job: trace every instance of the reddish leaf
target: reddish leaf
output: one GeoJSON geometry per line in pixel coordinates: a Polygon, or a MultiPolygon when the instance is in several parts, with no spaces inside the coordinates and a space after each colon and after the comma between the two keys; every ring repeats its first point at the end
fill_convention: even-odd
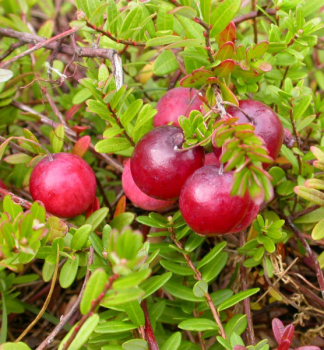
{"type": "Polygon", "coordinates": [[[89,126],[71,126],[71,129],[78,134],[79,134],[85,131],[91,127],[89,126]]]}
{"type": "Polygon", "coordinates": [[[225,42],[227,43],[223,44],[217,52],[215,56],[215,60],[219,60],[222,61],[226,59],[232,59],[234,55],[235,48],[233,42],[225,42]]]}
{"type": "Polygon", "coordinates": [[[119,200],[117,204],[116,209],[114,214],[114,218],[121,214],[125,212],[126,208],[126,197],[124,194],[119,200]]]}
{"type": "Polygon", "coordinates": [[[239,60],[237,61],[246,60],[246,50],[244,46],[243,45],[239,45],[236,50],[236,59],[239,60]]]}
{"type": "Polygon", "coordinates": [[[295,348],[295,350],[322,350],[317,346],[303,346],[301,347],[295,348]]]}
{"type": "Polygon", "coordinates": [[[288,325],[285,329],[284,333],[281,339],[281,341],[283,341],[287,340],[291,343],[293,339],[295,331],[295,329],[294,325],[290,324],[291,325],[288,325]]]}
{"type": "Polygon", "coordinates": [[[256,59],[260,58],[265,54],[268,49],[270,45],[268,41],[262,41],[254,46],[254,48],[249,51],[249,57],[252,59],[256,59]]]}
{"type": "Polygon", "coordinates": [[[272,70],[272,66],[268,62],[261,60],[256,60],[258,61],[251,62],[251,67],[261,71],[264,72],[268,72],[272,70]]]}
{"type": "Polygon", "coordinates": [[[180,85],[184,87],[200,87],[207,83],[207,79],[211,77],[213,77],[214,74],[210,71],[209,71],[202,69],[196,69],[198,70],[194,70],[191,74],[186,76],[180,80],[180,85]]]}
{"type": "Polygon", "coordinates": [[[225,77],[229,75],[233,70],[235,66],[235,64],[234,60],[230,59],[227,59],[222,62],[216,67],[212,69],[215,77],[216,75],[218,79],[224,78],[225,77]]]}
{"type": "Polygon", "coordinates": [[[91,140],[90,136],[86,135],[86,136],[81,137],[75,144],[72,149],[72,153],[82,158],[90,146],[91,140]]]}
{"type": "Polygon", "coordinates": [[[223,100],[229,102],[230,102],[236,105],[237,106],[239,106],[239,103],[235,95],[225,83],[219,81],[218,84],[222,93],[223,100]]]}
{"type": "Polygon", "coordinates": [[[283,242],[279,242],[277,245],[277,253],[282,256],[282,259],[284,262],[286,254],[285,251],[285,244],[284,246],[283,242]]]}
{"type": "Polygon", "coordinates": [[[230,22],[226,28],[218,35],[217,36],[217,41],[219,46],[220,46],[227,42],[235,42],[236,40],[236,27],[234,23],[232,22],[230,22]]]}
{"type": "Polygon", "coordinates": [[[87,218],[94,212],[99,209],[100,209],[100,205],[99,201],[97,197],[94,198],[96,199],[94,199],[92,204],[90,206],[86,211],[85,217],[87,218]]]}
{"type": "Polygon", "coordinates": [[[275,317],[272,321],[272,328],[274,336],[278,344],[282,343],[281,342],[282,337],[285,331],[285,327],[283,323],[282,323],[280,319],[276,318],[275,317]]]}
{"type": "Polygon", "coordinates": [[[65,117],[66,121],[67,121],[73,118],[74,115],[79,111],[82,106],[82,104],[78,104],[73,106],[66,112],[65,117]]]}
{"type": "Polygon", "coordinates": [[[285,340],[278,346],[278,350],[289,350],[290,348],[290,342],[289,340],[285,340]]]}

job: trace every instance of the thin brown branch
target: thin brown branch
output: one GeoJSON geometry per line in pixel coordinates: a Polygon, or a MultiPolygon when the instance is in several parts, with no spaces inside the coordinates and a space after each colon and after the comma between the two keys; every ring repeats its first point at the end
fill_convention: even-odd
{"type": "MultiPolygon", "coordinates": [[[[263,12],[261,11],[252,11],[251,13],[245,14],[234,19],[233,20],[234,24],[236,24],[236,25],[248,20],[258,17],[265,16],[263,12]]],[[[264,11],[269,15],[275,15],[276,13],[276,9],[268,9],[264,11]]]]}
{"type": "Polygon", "coordinates": [[[7,57],[15,50],[18,48],[19,48],[24,45],[25,45],[25,43],[20,41],[17,42],[12,44],[4,53],[0,55],[0,61],[1,61],[7,57]]]}
{"type": "MultiPolygon", "coordinates": [[[[257,44],[258,42],[258,38],[257,21],[255,16],[253,19],[253,23],[254,39],[254,43],[257,44]]],[[[256,6],[257,0],[251,0],[252,6],[252,11],[253,13],[256,9],[256,6]]]]}
{"type": "Polygon", "coordinates": [[[64,345],[63,344],[62,350],[67,350],[77,335],[82,326],[88,318],[92,315],[95,310],[100,304],[105,295],[112,286],[113,283],[119,276],[115,274],[111,276],[110,277],[102,292],[96,299],[92,301],[90,311],[85,315],[83,315],[77,326],[74,329],[67,341],[64,345]]]}
{"type": "MultiPolygon", "coordinates": [[[[219,316],[216,309],[211,297],[208,291],[205,295],[206,300],[209,307],[212,313],[214,319],[219,328],[220,333],[223,338],[225,339],[226,337],[224,329],[219,316]]],[[[195,279],[199,281],[202,280],[202,276],[199,270],[197,270],[192,261],[189,255],[190,254],[182,253],[187,263],[194,273],[194,275],[195,279]]],[[[170,237],[174,243],[179,249],[184,250],[183,246],[182,246],[181,242],[178,241],[175,235],[173,228],[169,228],[171,233],[170,237]]]]}
{"type": "Polygon", "coordinates": [[[145,321],[144,334],[145,332],[145,338],[148,343],[149,347],[150,350],[159,350],[159,348],[157,342],[155,338],[155,335],[151,325],[149,314],[148,312],[146,300],[143,300],[141,303],[141,307],[144,313],[145,321]]]}
{"type": "Polygon", "coordinates": [[[111,33],[100,28],[92,24],[88,21],[87,22],[87,26],[107,37],[112,40],[118,43],[130,46],[138,46],[145,47],[146,45],[145,43],[132,41],[120,39],[115,38],[111,33]]]}
{"type": "MultiPolygon", "coordinates": [[[[76,311],[79,306],[80,303],[84,293],[85,288],[90,276],[90,271],[88,268],[85,278],[80,292],[76,301],[72,306],[68,313],[64,316],[61,318],[59,323],[52,331],[42,343],[38,346],[36,350],[42,350],[44,349],[52,343],[57,334],[61,331],[65,324],[66,324],[76,311]]],[[[90,266],[93,262],[94,252],[94,248],[90,246],[90,253],[88,261],[87,266],[90,266]]]]}
{"type": "MultiPolygon", "coordinates": [[[[12,103],[13,106],[23,111],[23,112],[30,113],[39,117],[41,122],[42,123],[51,127],[54,128],[58,126],[58,125],[59,124],[40,113],[34,110],[28,106],[22,103],[15,100],[13,100],[12,103]]],[[[89,148],[91,151],[93,153],[108,164],[110,165],[120,172],[123,172],[123,166],[117,161],[108,155],[103,153],[100,153],[96,152],[94,144],[90,144],[89,148]]],[[[67,126],[64,126],[66,135],[71,141],[75,143],[77,141],[76,138],[77,134],[71,129],[67,126]]]]}
{"type": "Polygon", "coordinates": [[[312,206],[311,206],[300,211],[291,216],[291,220],[293,221],[298,218],[302,216],[312,212],[313,211],[314,211],[321,207],[318,205],[314,205],[312,206]]]}
{"type": "MultiPolygon", "coordinates": [[[[244,309],[244,313],[246,314],[247,318],[248,328],[248,332],[247,332],[249,340],[249,345],[254,345],[255,343],[255,338],[253,322],[250,304],[250,299],[249,297],[244,299],[243,303],[244,309]]],[[[242,291],[243,290],[244,291],[248,290],[247,275],[246,267],[243,264],[245,258],[244,258],[240,266],[242,291]]],[[[245,233],[244,231],[240,233],[240,246],[243,247],[246,241],[245,237],[245,233]]]]}
{"type": "Polygon", "coordinates": [[[54,272],[50,289],[43,306],[42,308],[36,317],[16,340],[15,342],[18,342],[25,337],[28,333],[36,324],[42,317],[45,312],[53,294],[54,288],[55,286],[58,273],[59,264],[59,260],[60,254],[59,256],[60,251],[61,250],[57,249],[56,260],[56,264],[54,272]]]}
{"type": "Polygon", "coordinates": [[[68,30],[53,37],[49,39],[37,43],[36,45],[20,54],[12,58],[11,59],[0,64],[0,68],[3,68],[18,60],[23,57],[28,55],[44,47],[48,44],[54,43],[54,42],[70,35],[78,30],[79,29],[73,28],[69,30],[68,30]]]}
{"type": "MultiPolygon", "coordinates": [[[[123,126],[120,121],[116,113],[116,110],[113,109],[109,103],[107,103],[107,107],[111,113],[118,126],[123,129],[123,126]]],[[[123,134],[133,147],[135,146],[135,142],[132,139],[127,133],[125,129],[124,128],[123,134]]]]}

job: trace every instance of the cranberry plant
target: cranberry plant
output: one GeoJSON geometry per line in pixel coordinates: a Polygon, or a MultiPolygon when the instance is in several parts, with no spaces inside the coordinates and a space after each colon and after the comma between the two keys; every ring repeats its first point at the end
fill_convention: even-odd
{"type": "Polygon", "coordinates": [[[324,154],[323,129],[324,49],[323,0],[198,0],[117,1],[113,0],[14,0],[1,2],[0,13],[0,253],[0,349],[171,350],[269,350],[316,350],[323,348],[324,266],[323,186],[324,154]]]}

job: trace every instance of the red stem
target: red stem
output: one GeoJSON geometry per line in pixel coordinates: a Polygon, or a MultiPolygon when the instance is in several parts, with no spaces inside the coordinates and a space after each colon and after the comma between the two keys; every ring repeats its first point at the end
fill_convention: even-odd
{"type": "Polygon", "coordinates": [[[145,319],[145,337],[148,343],[149,347],[150,350],[159,350],[159,348],[157,342],[155,338],[154,332],[152,328],[150,320],[148,311],[147,306],[146,300],[144,300],[141,302],[141,306],[144,313],[145,319]]]}

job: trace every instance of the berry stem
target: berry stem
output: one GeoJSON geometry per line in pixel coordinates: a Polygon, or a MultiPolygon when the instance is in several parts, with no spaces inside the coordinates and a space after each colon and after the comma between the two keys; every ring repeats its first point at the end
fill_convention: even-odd
{"type": "MultiPolygon", "coordinates": [[[[214,319],[219,328],[220,333],[223,339],[227,338],[226,337],[224,329],[219,316],[216,309],[211,297],[208,291],[205,295],[206,300],[209,307],[212,313],[214,319]]],[[[183,253],[182,253],[187,263],[194,273],[194,275],[195,279],[199,281],[202,280],[202,276],[200,271],[196,268],[191,259],[189,254],[183,253]]],[[[171,233],[170,237],[176,246],[183,251],[184,249],[180,241],[177,240],[175,233],[173,227],[169,228],[169,232],[171,233]]]]}

